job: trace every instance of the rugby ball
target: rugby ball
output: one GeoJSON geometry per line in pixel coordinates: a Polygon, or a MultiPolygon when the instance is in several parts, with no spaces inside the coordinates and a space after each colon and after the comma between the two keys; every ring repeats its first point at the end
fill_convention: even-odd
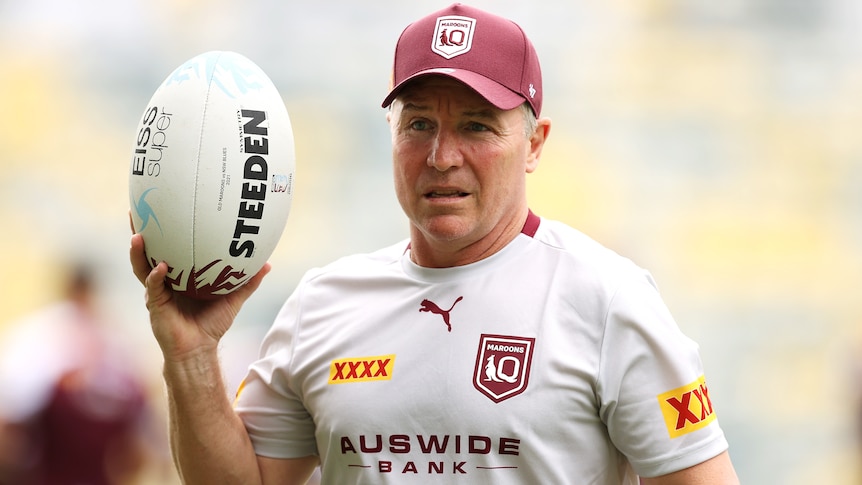
{"type": "Polygon", "coordinates": [[[173,290],[194,298],[210,299],[236,290],[260,270],[274,250],[285,228],[292,201],[295,165],[294,140],[288,113],[280,94],[266,74],[250,60],[234,52],[212,51],[194,57],[175,69],[156,90],[143,112],[135,133],[129,177],[130,204],[134,231],[143,235],[147,259],[153,267],[164,260],[169,270],[166,280],[173,290]]]}

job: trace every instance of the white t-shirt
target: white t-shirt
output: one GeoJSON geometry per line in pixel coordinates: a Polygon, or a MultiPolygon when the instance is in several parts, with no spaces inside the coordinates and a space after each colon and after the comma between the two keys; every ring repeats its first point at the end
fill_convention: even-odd
{"type": "Polygon", "coordinates": [[[637,475],[658,476],[692,466],[726,451],[728,445],[715,417],[696,344],[681,333],[646,272],[572,228],[531,214],[527,229],[500,252],[467,266],[439,269],[420,268],[411,262],[406,241],[371,254],[351,256],[307,273],[278,316],[237,396],[236,407],[259,455],[280,458],[320,455],[324,484],[434,483],[486,484],[637,484],[637,475]]]}

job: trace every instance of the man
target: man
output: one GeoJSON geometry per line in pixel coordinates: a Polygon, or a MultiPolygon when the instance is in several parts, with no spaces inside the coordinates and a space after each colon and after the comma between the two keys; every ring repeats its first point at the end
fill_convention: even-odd
{"type": "Polygon", "coordinates": [[[391,130],[396,195],[410,222],[410,240],[368,255],[351,256],[307,273],[276,319],[232,406],[226,399],[218,365],[217,345],[239,309],[270,269],[268,265],[244,287],[220,300],[203,303],[180,299],[163,285],[167,265],[147,266],[141,237],[132,237],[131,257],[135,273],[145,284],[153,329],[165,356],[174,456],[181,474],[190,483],[303,483],[320,464],[323,483],[616,484],[646,484],[737,483],[723,434],[717,423],[695,344],[680,334],[647,273],[573,229],[530,213],[526,200],[525,175],[535,170],[552,123],[541,116],[542,86],[539,64],[533,46],[516,23],[457,3],[407,26],[396,46],[392,89],[383,102],[391,130]]]}
{"type": "Polygon", "coordinates": [[[63,298],[22,319],[0,343],[0,467],[0,484],[62,485],[75,484],[105,485],[132,480],[143,471],[148,446],[150,413],[144,380],[128,362],[129,355],[118,351],[122,346],[99,309],[94,270],[87,263],[76,264],[63,273],[63,298]]]}

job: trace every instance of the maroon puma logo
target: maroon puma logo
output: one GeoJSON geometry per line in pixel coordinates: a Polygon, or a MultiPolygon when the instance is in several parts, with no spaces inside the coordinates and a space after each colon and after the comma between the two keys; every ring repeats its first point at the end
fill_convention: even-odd
{"type": "Polygon", "coordinates": [[[441,315],[446,325],[449,332],[451,332],[452,328],[450,322],[450,313],[456,304],[464,298],[460,295],[448,310],[443,310],[435,303],[427,299],[423,299],[419,312],[429,312],[435,314],[441,315]]]}

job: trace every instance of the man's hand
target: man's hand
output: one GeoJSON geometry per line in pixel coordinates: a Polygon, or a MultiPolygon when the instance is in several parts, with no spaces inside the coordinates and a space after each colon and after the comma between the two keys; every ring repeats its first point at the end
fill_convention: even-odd
{"type": "Polygon", "coordinates": [[[269,263],[265,264],[260,271],[245,284],[232,293],[209,300],[198,300],[186,297],[173,291],[165,282],[167,271],[167,264],[162,262],[151,268],[145,254],[143,236],[136,234],[131,237],[130,250],[130,260],[135,275],[146,288],[146,305],[149,312],[153,332],[163,352],[166,362],[182,361],[200,352],[215,352],[219,341],[231,326],[242,305],[259,286],[262,280],[271,268],[269,263]]]}

